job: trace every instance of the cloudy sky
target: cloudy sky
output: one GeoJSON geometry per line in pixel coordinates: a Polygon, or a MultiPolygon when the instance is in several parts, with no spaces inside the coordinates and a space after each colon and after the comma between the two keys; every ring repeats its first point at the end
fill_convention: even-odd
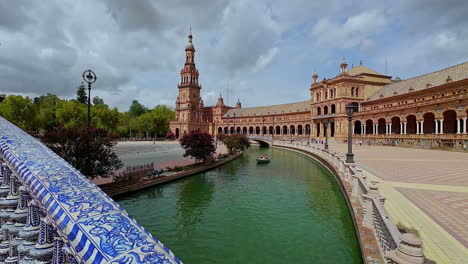
{"type": "Polygon", "coordinates": [[[81,80],[81,73],[89,68],[95,71],[98,77],[92,92],[104,99],[107,104],[126,110],[134,98],[150,108],[160,103],[174,106],[177,93],[177,85],[185,57],[184,52],[190,25],[192,29],[196,51],[196,61],[203,87],[202,96],[206,105],[213,104],[220,93],[232,105],[239,97],[244,106],[257,106],[308,100],[311,77],[315,68],[321,79],[334,77],[338,72],[341,59],[345,56],[349,65],[358,65],[361,59],[366,66],[385,74],[385,60],[389,75],[408,78],[433,71],[468,60],[468,0],[396,0],[390,1],[368,0],[356,1],[340,0],[160,0],[156,1],[146,0],[86,0],[14,1],[0,0],[0,93],[35,96],[51,92],[65,98],[72,98],[81,80]]]}

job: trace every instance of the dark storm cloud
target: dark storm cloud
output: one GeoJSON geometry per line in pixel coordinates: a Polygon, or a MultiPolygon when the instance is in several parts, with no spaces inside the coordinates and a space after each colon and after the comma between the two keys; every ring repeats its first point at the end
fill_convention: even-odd
{"type": "MultiPolygon", "coordinates": [[[[281,90],[285,78],[297,71],[312,70],[312,65],[330,65],[334,67],[326,76],[335,76],[337,68],[336,63],[341,57],[356,53],[371,57],[376,65],[387,57],[392,61],[398,61],[398,70],[412,74],[415,68],[426,71],[465,59],[468,42],[467,17],[468,2],[460,0],[375,1],[367,0],[358,4],[350,0],[311,1],[307,0],[261,0],[257,1],[241,0],[166,0],[156,1],[144,0],[134,1],[126,0],[78,1],[68,0],[34,1],[0,1],[0,93],[18,93],[38,95],[50,92],[67,97],[73,97],[76,87],[81,81],[81,73],[90,67],[99,75],[94,91],[112,105],[126,108],[132,99],[138,99],[150,105],[175,101],[178,74],[184,62],[184,50],[190,25],[193,29],[197,66],[200,70],[207,105],[214,103],[219,93],[229,87],[233,94],[241,95],[247,87],[260,93],[266,89],[281,90]]],[[[310,72],[302,80],[291,80],[297,100],[304,100],[301,95],[306,96],[310,72]]],[[[278,102],[273,93],[268,93],[263,104],[278,102]]],[[[252,98],[243,105],[255,105],[252,98]]]]}
{"type": "Polygon", "coordinates": [[[135,31],[144,29],[150,31],[156,31],[162,27],[161,23],[162,21],[158,11],[153,4],[153,1],[147,0],[132,1],[124,0],[110,0],[106,1],[107,9],[110,14],[122,30],[129,31],[135,31]]]}
{"type": "Polygon", "coordinates": [[[19,0],[14,2],[8,1],[0,1],[0,27],[6,30],[12,30],[10,31],[20,30],[27,24],[31,23],[33,21],[27,14],[28,1],[19,0]],[[16,8],[10,8],[13,4],[16,8]]]}

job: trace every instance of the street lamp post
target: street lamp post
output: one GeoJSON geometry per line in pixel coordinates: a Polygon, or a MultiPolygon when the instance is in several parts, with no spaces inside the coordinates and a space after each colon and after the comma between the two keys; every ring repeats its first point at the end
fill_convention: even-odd
{"type": "Polygon", "coordinates": [[[358,110],[358,104],[356,103],[351,103],[346,105],[346,108],[348,120],[348,152],[346,155],[346,163],[354,163],[354,155],[352,152],[352,118],[353,112],[357,112],[358,110]]]}
{"type": "Polygon", "coordinates": [[[84,80],[88,85],[88,113],[87,126],[89,129],[90,125],[90,114],[91,96],[91,84],[95,83],[97,79],[97,77],[95,73],[91,70],[87,70],[83,72],[82,76],[84,80]]]}
{"type": "Polygon", "coordinates": [[[324,130],[325,140],[325,144],[324,149],[327,150],[328,150],[328,144],[327,133],[327,129],[329,121],[327,120],[325,121],[324,122],[324,130]]]}

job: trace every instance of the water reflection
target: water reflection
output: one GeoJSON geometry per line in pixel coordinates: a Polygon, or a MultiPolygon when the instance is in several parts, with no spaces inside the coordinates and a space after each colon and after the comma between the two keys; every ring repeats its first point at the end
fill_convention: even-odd
{"type": "Polygon", "coordinates": [[[194,177],[188,178],[179,184],[176,191],[177,193],[177,200],[176,204],[177,208],[176,217],[176,224],[179,236],[184,237],[189,237],[191,233],[196,227],[197,223],[199,223],[203,216],[205,210],[212,198],[214,187],[214,183],[206,176],[199,177],[194,177]]]}

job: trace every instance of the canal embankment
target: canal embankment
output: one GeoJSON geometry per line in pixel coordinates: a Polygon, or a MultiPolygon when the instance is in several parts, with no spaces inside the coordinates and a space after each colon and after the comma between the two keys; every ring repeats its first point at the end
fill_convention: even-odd
{"type": "Polygon", "coordinates": [[[363,259],[365,263],[422,263],[428,260],[424,257],[421,240],[414,234],[401,232],[391,220],[384,207],[385,198],[380,195],[378,188],[374,183],[368,182],[361,169],[354,163],[350,164],[345,162],[344,157],[339,155],[338,153],[312,146],[296,143],[284,143],[280,142],[272,146],[300,153],[321,163],[324,167],[328,169],[335,178],[344,196],[354,223],[356,233],[359,239],[363,259]]]}
{"type": "Polygon", "coordinates": [[[186,177],[208,170],[221,166],[241,156],[244,153],[241,152],[231,155],[219,160],[215,160],[214,162],[205,164],[194,164],[191,168],[169,175],[163,175],[151,178],[146,178],[146,179],[142,177],[140,181],[132,184],[117,184],[112,182],[110,183],[99,185],[100,188],[108,195],[112,197],[129,193],[137,191],[172,181],[180,179],[186,177]]]}

